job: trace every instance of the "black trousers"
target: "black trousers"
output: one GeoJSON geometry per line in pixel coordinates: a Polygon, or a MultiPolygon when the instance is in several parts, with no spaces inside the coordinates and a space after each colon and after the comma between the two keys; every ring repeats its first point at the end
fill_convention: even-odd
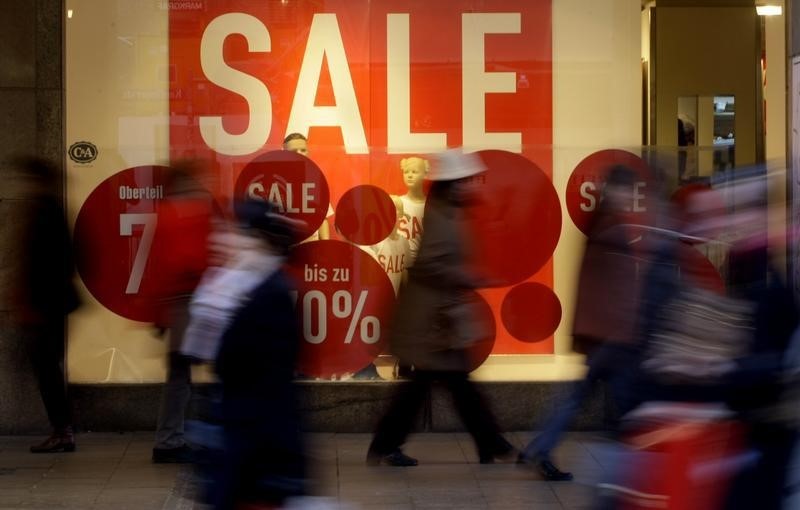
{"type": "Polygon", "coordinates": [[[38,383],[41,396],[51,425],[55,431],[61,431],[71,424],[71,414],[69,406],[64,370],[64,328],[63,317],[55,317],[34,328],[30,355],[32,364],[38,383]]]}
{"type": "Polygon", "coordinates": [[[387,412],[380,421],[370,446],[370,453],[381,455],[389,454],[403,445],[424,402],[433,384],[437,382],[444,386],[452,395],[457,411],[476,444],[479,456],[489,456],[506,450],[508,444],[501,435],[493,414],[475,385],[470,381],[466,372],[448,371],[423,371],[417,370],[410,373],[410,381],[399,385],[387,412]]]}
{"type": "Polygon", "coordinates": [[[228,421],[224,426],[224,447],[217,465],[213,467],[216,482],[212,490],[211,498],[214,510],[234,510],[245,502],[265,504],[280,507],[287,498],[307,493],[305,447],[300,427],[299,415],[292,408],[291,398],[284,402],[266,400],[258,402],[247,399],[246,406],[233,413],[236,417],[227,415],[228,421]],[[241,411],[254,405],[253,417],[248,420],[241,417],[247,413],[241,411]],[[263,409],[269,409],[274,414],[269,418],[256,416],[264,413],[263,409]]]}

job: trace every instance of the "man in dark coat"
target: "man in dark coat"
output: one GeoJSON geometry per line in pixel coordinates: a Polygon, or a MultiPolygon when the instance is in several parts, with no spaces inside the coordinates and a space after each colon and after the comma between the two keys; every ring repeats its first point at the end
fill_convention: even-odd
{"type": "Polygon", "coordinates": [[[159,329],[169,330],[169,340],[167,364],[167,378],[164,384],[157,422],[155,446],[152,451],[152,460],[156,463],[184,463],[193,461],[193,455],[184,438],[184,423],[185,411],[191,397],[191,364],[189,358],[179,353],[189,318],[189,304],[192,294],[209,263],[209,239],[214,208],[210,194],[201,184],[200,168],[189,161],[177,163],[171,167],[165,178],[166,199],[161,207],[151,254],[151,264],[159,268],[160,277],[151,281],[152,289],[148,288],[158,313],[156,325],[159,329]]]}
{"type": "Polygon", "coordinates": [[[53,431],[50,437],[30,449],[34,453],[70,452],[75,450],[75,445],[64,370],[65,338],[65,316],[79,306],[79,300],[73,281],[74,267],[69,232],[57,189],[58,170],[51,162],[37,157],[24,157],[14,162],[21,175],[21,183],[27,194],[29,208],[22,234],[20,255],[23,255],[17,291],[18,317],[21,327],[30,340],[29,348],[41,395],[53,431]]]}
{"type": "Polygon", "coordinates": [[[628,374],[638,361],[634,331],[638,300],[638,293],[636,280],[637,262],[631,247],[632,236],[629,229],[625,227],[625,211],[632,201],[634,175],[631,169],[620,166],[611,169],[607,178],[603,201],[592,220],[579,278],[573,329],[575,350],[587,355],[588,372],[584,380],[577,382],[570,397],[544,425],[541,433],[528,444],[517,460],[522,464],[529,464],[537,468],[541,475],[548,480],[572,480],[572,474],[558,469],[550,459],[550,452],[558,443],[563,432],[595,385],[602,380],[608,382],[618,409],[624,413],[631,405],[627,394],[628,374]]]}

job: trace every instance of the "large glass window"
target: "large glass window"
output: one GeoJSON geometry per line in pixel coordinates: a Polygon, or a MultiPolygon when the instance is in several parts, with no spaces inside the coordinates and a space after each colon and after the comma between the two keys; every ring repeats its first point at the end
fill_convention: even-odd
{"type": "MultiPolygon", "coordinates": [[[[488,171],[477,180],[485,200],[471,235],[477,267],[493,286],[478,291],[493,334],[474,348],[475,377],[486,379],[570,379],[582,374],[581,358],[571,351],[572,308],[586,222],[602,198],[602,173],[611,165],[623,162],[639,174],[630,210],[644,218],[654,208],[653,166],[667,172],[675,184],[704,164],[676,160],[691,157],[672,140],[658,150],[642,147],[643,127],[657,125],[647,82],[654,76],[649,59],[649,11],[637,0],[554,2],[548,0],[340,1],[272,0],[265,1],[179,0],[145,2],[70,0],[66,1],[67,194],[86,306],[70,318],[69,371],[72,382],[137,382],[161,380],[166,344],[154,334],[155,310],[145,291],[163,275],[151,249],[163,202],[165,166],[190,159],[205,169],[203,182],[225,215],[237,199],[266,198],[308,224],[307,239],[296,248],[291,270],[298,284],[297,308],[303,329],[303,374],[313,379],[346,380],[373,362],[381,379],[394,379],[396,367],[387,347],[391,310],[421,237],[428,184],[424,178],[440,152],[455,146],[478,154],[488,171]],[[284,146],[284,138],[294,132],[308,140],[284,146]],[[287,151],[301,142],[306,149],[301,156],[287,151]]],[[[734,98],[723,89],[669,102],[680,110],[708,107],[712,165],[733,166],[733,159],[716,161],[717,150],[741,138],[732,123],[734,98]]]]}

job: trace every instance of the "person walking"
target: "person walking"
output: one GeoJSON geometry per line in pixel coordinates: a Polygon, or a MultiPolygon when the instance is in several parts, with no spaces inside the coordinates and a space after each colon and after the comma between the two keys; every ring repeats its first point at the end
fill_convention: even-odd
{"type": "Polygon", "coordinates": [[[193,461],[193,452],[184,439],[185,412],[191,397],[191,360],[179,352],[189,318],[189,305],[191,297],[209,263],[208,245],[213,213],[213,200],[209,192],[201,185],[200,168],[197,164],[186,161],[173,164],[165,178],[166,200],[161,208],[153,245],[152,263],[158,267],[161,277],[152,281],[155,288],[144,291],[151,294],[159,316],[155,326],[161,331],[169,330],[169,341],[167,357],[167,377],[162,392],[152,457],[153,463],[187,463],[193,461]]]}
{"type": "Polygon", "coordinates": [[[505,457],[517,451],[501,434],[490,409],[468,376],[470,364],[470,346],[488,334],[476,311],[474,290],[482,283],[469,266],[464,208],[474,199],[476,191],[471,177],[485,170],[478,156],[465,154],[458,150],[451,150],[439,155],[437,164],[426,177],[433,181],[428,197],[423,229],[424,233],[415,263],[409,270],[408,283],[400,292],[390,338],[390,347],[402,365],[414,367],[407,383],[400,385],[386,413],[380,421],[368,450],[366,462],[370,465],[415,466],[419,461],[403,453],[401,448],[410,432],[416,416],[433,383],[439,381],[452,395],[457,409],[476,445],[481,463],[492,463],[496,457],[505,457]]]}
{"type": "Polygon", "coordinates": [[[239,250],[225,267],[214,270],[204,277],[191,303],[191,318],[187,331],[187,344],[211,347],[207,350],[215,361],[215,370],[221,384],[222,452],[217,471],[217,483],[213,490],[213,509],[232,510],[246,504],[280,506],[287,498],[304,495],[307,490],[304,446],[300,423],[300,412],[293,378],[300,345],[300,334],[292,297],[294,285],[283,269],[290,248],[297,240],[300,223],[278,213],[272,204],[262,201],[250,201],[236,206],[243,236],[238,245],[239,250]]]}
{"type": "Polygon", "coordinates": [[[29,352],[41,395],[53,433],[42,442],[30,447],[31,453],[73,452],[76,448],[64,369],[65,355],[65,317],[81,304],[73,281],[74,267],[69,231],[61,203],[57,194],[58,169],[49,161],[39,157],[27,156],[16,159],[13,163],[20,175],[20,183],[28,200],[29,208],[21,242],[21,268],[15,301],[20,307],[18,320],[23,331],[30,341],[29,352]]]}
{"type": "Polygon", "coordinates": [[[600,380],[607,381],[619,412],[624,413],[632,405],[628,391],[628,375],[638,362],[634,330],[638,299],[636,279],[637,263],[631,248],[632,235],[625,225],[625,214],[633,198],[634,172],[623,166],[616,166],[609,170],[604,191],[604,196],[590,226],[578,284],[573,332],[576,351],[586,354],[588,370],[585,379],[576,383],[570,396],[546,422],[541,433],[532,440],[519,455],[518,463],[535,467],[546,480],[557,481],[572,480],[573,474],[559,470],[552,461],[550,454],[583,402],[600,380]]]}

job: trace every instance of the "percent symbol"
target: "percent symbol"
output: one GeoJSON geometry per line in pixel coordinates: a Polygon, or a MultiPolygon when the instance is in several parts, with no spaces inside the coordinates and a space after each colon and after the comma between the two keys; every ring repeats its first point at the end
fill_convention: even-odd
{"type": "Polygon", "coordinates": [[[334,316],[341,319],[350,317],[349,325],[345,337],[345,344],[351,343],[357,326],[360,326],[360,332],[362,341],[367,344],[372,344],[378,341],[380,337],[380,323],[377,317],[371,316],[362,317],[364,307],[368,294],[368,290],[362,290],[359,295],[354,312],[352,308],[352,296],[350,292],[343,290],[338,290],[333,295],[332,311],[334,316]]]}
{"type": "MultiPolygon", "coordinates": [[[[362,341],[366,344],[375,344],[380,338],[380,322],[378,318],[371,315],[362,317],[369,291],[361,290],[354,312],[351,292],[344,290],[339,290],[332,295],[331,310],[334,317],[341,319],[350,318],[344,344],[352,343],[356,328],[359,327],[362,341]]],[[[313,344],[320,344],[327,338],[328,330],[328,323],[326,311],[328,304],[326,296],[321,290],[311,290],[304,295],[302,301],[303,333],[306,341],[313,344]],[[312,321],[316,317],[317,327],[316,334],[313,330],[312,321]],[[313,308],[316,303],[316,314],[313,313],[313,308]]],[[[291,293],[293,302],[297,304],[298,294],[296,291],[291,293]]]]}

